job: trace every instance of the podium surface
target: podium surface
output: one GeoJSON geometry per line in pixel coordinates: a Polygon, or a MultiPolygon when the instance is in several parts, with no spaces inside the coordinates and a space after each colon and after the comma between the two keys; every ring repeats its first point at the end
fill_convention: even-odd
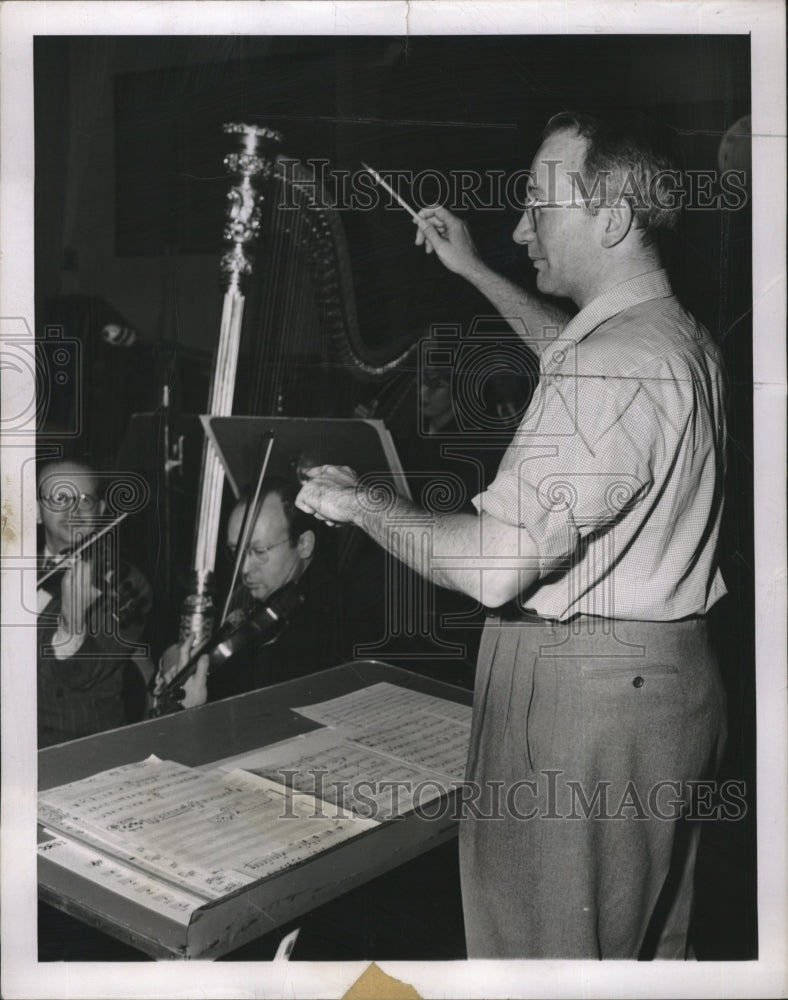
{"type": "MultiPolygon", "coordinates": [[[[217,958],[428,851],[456,835],[457,822],[449,801],[443,800],[441,809],[432,804],[426,815],[413,812],[385,822],[311,858],[252,885],[222,903],[222,920],[196,920],[187,929],[39,857],[39,894],[42,900],[154,958],[217,958]],[[210,924],[211,934],[200,933],[210,924]]],[[[293,712],[294,708],[328,700],[383,681],[463,704],[471,703],[470,692],[379,661],[356,661],[209,705],[38,751],[40,791],[153,755],[194,767],[204,766],[320,728],[318,724],[293,712]]]]}

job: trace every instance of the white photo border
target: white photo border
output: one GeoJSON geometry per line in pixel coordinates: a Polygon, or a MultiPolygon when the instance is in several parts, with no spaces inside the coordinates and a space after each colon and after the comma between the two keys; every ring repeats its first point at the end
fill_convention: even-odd
{"type": "MultiPolygon", "coordinates": [[[[0,164],[0,317],[2,338],[33,337],[33,39],[35,35],[337,34],[751,34],[753,162],[754,447],[757,514],[755,526],[757,718],[759,959],[747,963],[528,962],[378,963],[385,972],[412,985],[423,997],[658,997],[666,996],[751,997],[785,996],[788,931],[786,679],[785,462],[786,202],[785,6],[776,0],[721,0],[717,2],[566,0],[456,3],[412,2],[176,2],[10,2],[0,10],[0,164]]],[[[81,997],[341,997],[370,963],[200,963],[198,970],[190,963],[37,963],[35,842],[36,814],[35,678],[24,666],[34,661],[35,637],[29,630],[4,628],[2,652],[2,993],[6,998],[81,997]]],[[[2,439],[3,542],[3,622],[13,621],[21,597],[12,562],[20,551],[19,526],[32,524],[34,447],[29,438],[11,432],[2,439]],[[25,517],[16,497],[24,497],[25,517]]],[[[31,392],[29,370],[3,369],[3,417],[23,411],[31,392]]]]}

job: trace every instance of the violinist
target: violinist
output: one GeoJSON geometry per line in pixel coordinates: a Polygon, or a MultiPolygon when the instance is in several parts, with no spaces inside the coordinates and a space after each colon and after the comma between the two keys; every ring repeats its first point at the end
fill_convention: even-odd
{"type": "Polygon", "coordinates": [[[40,748],[120,726],[130,721],[123,690],[139,669],[141,688],[147,663],[137,653],[151,603],[150,587],[139,569],[111,557],[112,547],[98,542],[72,557],[69,553],[90,538],[102,522],[105,508],[96,471],[82,461],[60,460],[45,464],[39,471],[37,485],[37,518],[41,532],[39,547],[45,571],[62,566],[62,571],[44,577],[38,591],[37,695],[38,739],[40,748]]]}
{"type": "MultiPolygon", "coordinates": [[[[252,690],[336,665],[353,657],[353,644],[378,638],[369,631],[381,625],[369,614],[365,596],[357,591],[369,591],[367,587],[354,588],[353,597],[348,592],[348,583],[342,579],[333,540],[320,523],[294,506],[300,484],[272,476],[263,485],[257,516],[239,572],[242,585],[233,600],[233,609],[244,608],[251,616],[268,601],[293,589],[301,598],[274,639],[259,635],[260,641],[234,652],[226,661],[209,667],[208,656],[201,657],[193,675],[183,684],[182,707],[188,708],[252,690]]],[[[179,647],[171,647],[163,657],[158,683],[158,690],[182,668],[192,652],[193,643],[188,640],[179,647]]],[[[227,548],[228,564],[234,557],[250,496],[245,492],[233,510],[227,523],[227,548]]]]}

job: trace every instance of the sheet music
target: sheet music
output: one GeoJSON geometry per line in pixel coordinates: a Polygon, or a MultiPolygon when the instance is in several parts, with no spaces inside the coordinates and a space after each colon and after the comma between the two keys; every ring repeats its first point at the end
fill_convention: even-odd
{"type": "Polygon", "coordinates": [[[412,764],[438,772],[448,781],[462,782],[464,776],[470,736],[470,721],[465,723],[449,719],[441,719],[426,712],[410,710],[384,724],[359,727],[344,731],[354,742],[412,764]]]}
{"type": "Polygon", "coordinates": [[[358,815],[383,821],[408,812],[417,806],[437,798],[451,790],[451,780],[436,771],[410,764],[351,741],[337,728],[323,728],[232,759],[227,766],[247,770],[275,781],[287,783],[297,790],[318,796],[328,803],[337,803],[358,815]]]}
{"type": "Polygon", "coordinates": [[[374,821],[357,818],[335,809],[330,816],[321,813],[312,797],[293,792],[265,778],[242,771],[215,771],[205,774],[179,764],[154,758],[117,768],[39,794],[39,821],[98,849],[136,869],[140,869],[208,899],[219,898],[250,883],[314,855],[375,825],[374,821]]]}
{"type": "Polygon", "coordinates": [[[461,781],[464,777],[471,723],[471,707],[382,682],[334,699],[294,710],[310,719],[338,729],[347,739],[405,763],[437,772],[448,782],[461,781]]]}
{"type": "Polygon", "coordinates": [[[110,890],[119,895],[188,927],[192,914],[206,902],[200,897],[163,882],[90,848],[64,837],[57,838],[38,845],[38,854],[49,858],[58,865],[110,890]]]}
{"type": "Polygon", "coordinates": [[[385,682],[380,682],[324,702],[294,709],[298,714],[322,724],[352,728],[360,723],[367,727],[388,723],[394,716],[403,717],[415,709],[440,717],[470,724],[472,710],[470,706],[450,701],[385,682]]]}

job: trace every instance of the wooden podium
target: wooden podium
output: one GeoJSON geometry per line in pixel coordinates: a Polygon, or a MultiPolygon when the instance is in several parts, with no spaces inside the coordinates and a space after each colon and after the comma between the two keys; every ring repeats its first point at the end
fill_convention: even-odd
{"type": "MultiPolygon", "coordinates": [[[[433,801],[426,816],[414,812],[386,822],[316,856],[251,885],[222,903],[220,910],[207,907],[198,911],[187,928],[39,857],[39,895],[43,901],[155,958],[217,958],[443,843],[457,834],[451,792],[438,809],[433,801]]],[[[212,704],[39,751],[39,790],[44,790],[153,755],[194,767],[216,762],[319,728],[317,724],[293,712],[293,708],[331,699],[382,681],[464,704],[470,704],[471,692],[377,661],[357,661],[212,704]]]]}

